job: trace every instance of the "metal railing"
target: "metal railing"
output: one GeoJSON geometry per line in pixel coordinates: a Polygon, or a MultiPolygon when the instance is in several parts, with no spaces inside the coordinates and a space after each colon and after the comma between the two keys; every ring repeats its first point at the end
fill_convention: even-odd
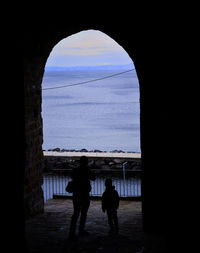
{"type": "MultiPolygon", "coordinates": [[[[136,175],[132,176],[125,177],[115,176],[99,175],[97,176],[95,181],[91,181],[91,186],[92,188],[90,194],[92,196],[102,196],[103,193],[105,189],[105,181],[107,177],[112,178],[112,183],[117,191],[120,197],[140,197],[141,195],[141,178],[140,174],[137,173],[136,175]]],[[[44,199],[45,203],[48,199],[52,199],[54,195],[67,196],[71,196],[73,195],[65,191],[66,186],[67,184],[71,179],[72,178],[68,175],[52,174],[44,174],[43,177],[43,184],[42,186],[44,194],[44,199]]]]}

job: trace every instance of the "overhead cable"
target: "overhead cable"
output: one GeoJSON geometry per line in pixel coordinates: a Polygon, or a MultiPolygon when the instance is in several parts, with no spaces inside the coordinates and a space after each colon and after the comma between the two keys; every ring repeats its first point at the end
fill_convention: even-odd
{"type": "Polygon", "coordinates": [[[136,69],[132,69],[125,71],[121,72],[111,75],[95,79],[90,80],[77,83],[65,85],[60,86],[52,87],[43,88],[42,90],[48,90],[63,88],[75,86],[84,84],[88,83],[102,80],[116,76],[129,72],[134,70],[136,69]]]}

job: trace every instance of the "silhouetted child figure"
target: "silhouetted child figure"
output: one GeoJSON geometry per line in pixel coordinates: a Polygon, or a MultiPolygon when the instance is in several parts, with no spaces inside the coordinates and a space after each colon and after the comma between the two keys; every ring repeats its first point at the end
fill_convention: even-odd
{"type": "Polygon", "coordinates": [[[106,189],[103,194],[102,197],[102,210],[103,212],[107,211],[108,221],[109,227],[110,225],[110,229],[109,233],[112,234],[118,234],[118,223],[117,210],[119,206],[119,197],[118,193],[115,189],[115,186],[112,185],[112,179],[108,178],[105,182],[106,189]],[[114,231],[114,227],[115,225],[115,229],[114,231]]]}

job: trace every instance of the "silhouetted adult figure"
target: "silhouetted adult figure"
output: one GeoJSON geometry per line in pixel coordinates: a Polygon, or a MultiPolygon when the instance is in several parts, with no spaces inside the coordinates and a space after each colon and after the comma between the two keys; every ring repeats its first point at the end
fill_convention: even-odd
{"type": "Polygon", "coordinates": [[[85,230],[85,226],[87,215],[88,210],[90,203],[89,192],[91,191],[91,187],[90,180],[95,180],[95,176],[94,175],[91,171],[88,165],[88,159],[85,155],[80,158],[80,166],[76,168],[73,169],[71,177],[73,181],[73,205],[74,211],[71,220],[69,235],[69,239],[76,239],[76,232],[75,234],[77,221],[80,215],[79,235],[88,235],[90,233],[85,230]]]}
{"type": "Polygon", "coordinates": [[[105,182],[106,189],[103,194],[102,197],[102,210],[103,212],[107,211],[108,223],[110,227],[109,233],[112,234],[118,234],[118,229],[119,231],[118,224],[117,210],[119,206],[119,197],[118,193],[115,189],[115,186],[112,185],[112,179],[108,178],[105,182]],[[115,227],[115,231],[114,229],[115,227]]]}

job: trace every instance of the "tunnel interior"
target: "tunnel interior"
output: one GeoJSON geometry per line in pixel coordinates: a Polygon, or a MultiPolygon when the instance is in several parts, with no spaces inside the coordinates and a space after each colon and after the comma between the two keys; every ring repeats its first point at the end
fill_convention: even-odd
{"type": "Polygon", "coordinates": [[[129,54],[134,63],[139,81],[140,85],[140,122],[142,169],[143,173],[142,178],[142,206],[143,228],[145,232],[166,233],[168,226],[168,222],[167,213],[169,209],[168,203],[169,199],[169,181],[168,170],[169,166],[174,169],[166,155],[171,148],[172,138],[172,129],[169,114],[170,106],[168,100],[171,93],[171,88],[168,84],[168,79],[163,78],[167,75],[166,67],[167,61],[166,36],[160,32],[157,26],[135,24],[133,29],[131,25],[126,27],[118,26],[116,22],[110,22],[105,25],[97,23],[92,25],[88,22],[69,24],[51,23],[44,28],[41,24],[38,24],[37,29],[33,25],[26,33],[24,44],[24,86],[25,144],[24,196],[24,210],[26,218],[44,211],[44,205],[40,179],[43,171],[43,154],[42,150],[43,136],[43,126],[41,114],[41,86],[46,62],[53,47],[62,39],[83,30],[92,29],[99,30],[107,34],[120,44],[129,54]]]}

